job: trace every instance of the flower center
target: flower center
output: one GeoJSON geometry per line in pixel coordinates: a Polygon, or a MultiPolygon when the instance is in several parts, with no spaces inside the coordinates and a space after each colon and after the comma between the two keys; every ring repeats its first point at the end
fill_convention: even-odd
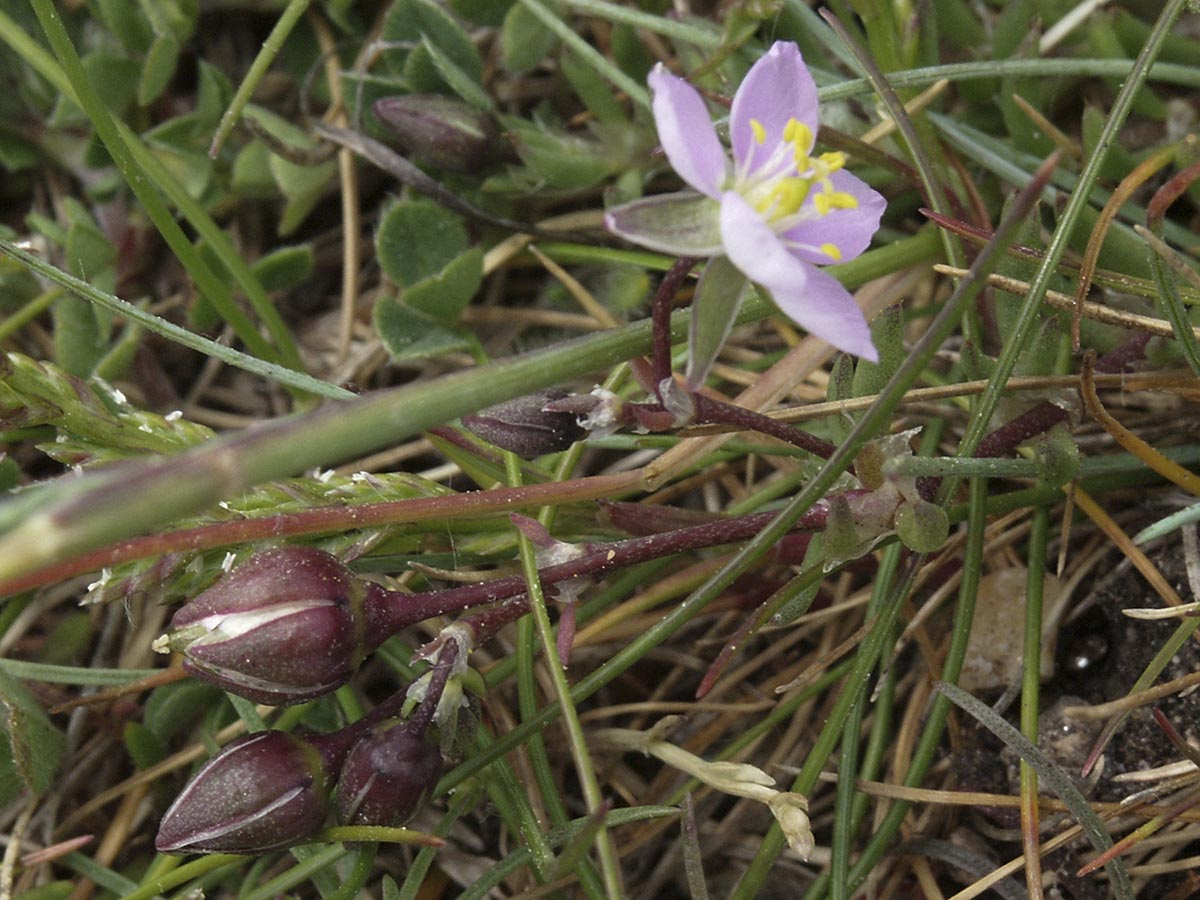
{"type": "Polygon", "coordinates": [[[784,231],[804,221],[825,216],[835,209],[855,209],[859,203],[853,195],[835,188],[830,176],[845,165],[846,158],[843,152],[829,152],[812,157],[815,136],[807,125],[793,118],[788,120],[778,137],[768,134],[760,121],[752,119],[750,123],[755,143],[743,166],[734,174],[732,188],[742,194],[776,231],[784,231]],[[769,137],[775,140],[766,159],[751,171],[751,163],[767,151],[769,137]],[[805,205],[811,195],[811,204],[805,205]]]}

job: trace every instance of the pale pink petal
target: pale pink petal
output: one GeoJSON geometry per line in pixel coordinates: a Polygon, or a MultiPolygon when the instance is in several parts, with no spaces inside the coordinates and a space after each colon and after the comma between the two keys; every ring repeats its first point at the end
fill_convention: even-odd
{"type": "Polygon", "coordinates": [[[740,168],[748,164],[751,172],[764,162],[782,139],[783,129],[792,118],[809,127],[815,136],[819,126],[817,89],[796,45],[790,42],[777,42],[752,67],[735,94],[730,117],[731,139],[735,164],[740,168]],[[756,143],[752,121],[759,122],[765,134],[765,143],[760,146],[756,143]]]}
{"type": "Polygon", "coordinates": [[[719,196],[721,185],[726,176],[726,156],[701,95],[690,84],[667,71],[659,63],[647,78],[653,95],[652,108],[659,138],[670,164],[686,183],[697,191],[714,198],[719,196]]]}
{"type": "Polygon", "coordinates": [[[721,230],[725,251],[732,263],[749,278],[766,288],[781,311],[803,328],[841,350],[874,362],[879,360],[865,318],[846,288],[834,278],[795,257],[753,208],[737,192],[727,192],[721,200],[721,230]]]}
{"type": "MultiPolygon", "coordinates": [[[[859,201],[856,209],[835,209],[822,217],[803,222],[783,233],[782,238],[789,243],[794,255],[807,262],[823,265],[855,258],[870,245],[871,239],[877,230],[886,205],[885,199],[860,179],[843,169],[832,174],[831,180],[835,190],[853,195],[859,201]],[[833,254],[819,248],[831,244],[838,251],[833,254]]],[[[811,210],[811,198],[804,207],[811,210]]],[[[813,191],[820,191],[820,186],[814,186],[813,191]]]]}

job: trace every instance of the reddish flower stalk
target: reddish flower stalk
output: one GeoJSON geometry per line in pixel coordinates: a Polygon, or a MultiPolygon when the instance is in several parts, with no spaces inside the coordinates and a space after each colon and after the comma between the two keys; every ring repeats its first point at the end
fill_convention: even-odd
{"type": "Polygon", "coordinates": [[[663,380],[671,377],[671,334],[670,321],[674,297],[687,275],[696,264],[697,259],[689,257],[681,257],[671,267],[662,278],[654,295],[651,312],[653,337],[652,342],[652,372],[655,395],[659,395],[659,386],[663,380]]]}
{"type": "Polygon", "coordinates": [[[1054,425],[1067,421],[1068,413],[1063,408],[1048,401],[1042,401],[988,434],[980,443],[975,454],[976,458],[995,458],[1012,452],[1023,443],[1033,437],[1050,430],[1054,425]]]}
{"type": "MultiPolygon", "coordinates": [[[[662,533],[636,537],[621,541],[585,546],[583,555],[574,560],[540,569],[539,576],[545,586],[581,576],[597,576],[614,570],[668,555],[745,540],[757,534],[775,518],[775,512],[764,512],[697,525],[662,533]]],[[[388,604],[372,604],[368,596],[368,606],[380,608],[380,617],[368,626],[369,633],[386,630],[389,634],[428,618],[462,611],[524,594],[527,584],[522,576],[511,576],[486,582],[416,594],[393,594],[388,604]]],[[[813,509],[797,523],[796,529],[803,530],[824,527],[826,513],[822,505],[813,509]]]]}
{"type": "Polygon", "coordinates": [[[797,447],[823,459],[828,459],[836,449],[832,443],[770,417],[737,405],[716,400],[696,392],[692,397],[695,409],[694,424],[715,424],[730,425],[743,430],[754,431],[771,436],[797,447]]]}

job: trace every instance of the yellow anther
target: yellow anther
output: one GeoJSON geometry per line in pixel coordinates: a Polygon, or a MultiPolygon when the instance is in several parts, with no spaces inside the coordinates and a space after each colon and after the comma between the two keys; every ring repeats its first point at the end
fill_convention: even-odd
{"type": "Polygon", "coordinates": [[[842,253],[838,247],[831,243],[823,243],[820,248],[822,252],[823,252],[836,262],[842,260],[842,253]]]}
{"type": "Polygon", "coordinates": [[[858,206],[858,199],[851,194],[846,192],[839,192],[835,191],[830,194],[831,203],[834,208],[839,209],[856,209],[858,206]]]}
{"type": "Polygon", "coordinates": [[[785,178],[777,181],[772,187],[770,191],[756,207],[759,211],[773,220],[791,215],[798,211],[809,193],[810,185],[807,181],[797,178],[785,178]]]}
{"type": "Polygon", "coordinates": [[[846,160],[846,155],[840,151],[834,151],[821,154],[819,159],[827,172],[831,172],[839,170],[845,166],[846,160]]]}
{"type": "Polygon", "coordinates": [[[793,118],[788,120],[784,128],[783,135],[784,142],[794,145],[796,157],[806,156],[812,148],[814,141],[813,131],[804,123],[793,118]]]}
{"type": "Polygon", "coordinates": [[[765,143],[766,135],[764,127],[757,119],[751,119],[749,123],[753,133],[754,139],[757,144],[762,145],[765,143]]]}
{"type": "Polygon", "coordinates": [[[858,205],[857,199],[849,193],[830,190],[825,190],[813,196],[813,204],[819,215],[824,216],[835,209],[855,209],[858,205]]]}

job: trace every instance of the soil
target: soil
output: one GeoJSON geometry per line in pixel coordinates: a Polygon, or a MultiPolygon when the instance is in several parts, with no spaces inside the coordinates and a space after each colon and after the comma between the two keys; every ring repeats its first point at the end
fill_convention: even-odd
{"type": "MultiPolygon", "coordinates": [[[[1151,715],[1156,707],[1194,747],[1200,743],[1200,690],[1182,691],[1133,711],[1108,743],[1096,771],[1087,779],[1080,773],[1104,722],[1075,719],[1066,712],[1070,707],[1103,703],[1124,697],[1158,651],[1178,627],[1179,619],[1152,621],[1133,619],[1123,614],[1123,609],[1162,607],[1164,602],[1126,560],[1114,554],[1112,568],[1077,604],[1059,633],[1054,676],[1042,686],[1043,711],[1039,723],[1039,745],[1093,801],[1121,801],[1142,790],[1165,787],[1165,779],[1131,782],[1117,777],[1180,761],[1181,756],[1151,715]]],[[[952,760],[961,788],[1014,795],[1019,792],[1019,758],[982,727],[968,728],[966,747],[952,760]]],[[[1081,900],[1109,896],[1102,881],[1075,878],[1072,873],[1095,852],[1083,843],[1045,860],[1045,872],[1058,872],[1058,896],[1081,900]]],[[[1177,538],[1154,550],[1149,556],[1186,604],[1195,600],[1187,578],[1182,546],[1177,538]]],[[[996,840],[1010,830],[1019,840],[1019,825],[1015,809],[990,810],[974,823],[998,852],[1020,853],[1019,843],[1002,850],[996,840]]],[[[1200,642],[1193,638],[1184,645],[1155,682],[1159,684],[1200,670],[1200,642]]],[[[1139,900],[1156,900],[1195,895],[1184,887],[1186,876],[1174,874],[1153,878],[1138,894],[1139,900]]],[[[1145,820],[1141,818],[1113,831],[1118,837],[1145,820]]],[[[1162,803],[1171,793],[1165,790],[1147,800],[1162,803]]],[[[1174,855],[1178,858],[1200,853],[1194,846],[1174,855]]],[[[1007,713],[1015,725],[1015,706],[1007,713]]]]}

